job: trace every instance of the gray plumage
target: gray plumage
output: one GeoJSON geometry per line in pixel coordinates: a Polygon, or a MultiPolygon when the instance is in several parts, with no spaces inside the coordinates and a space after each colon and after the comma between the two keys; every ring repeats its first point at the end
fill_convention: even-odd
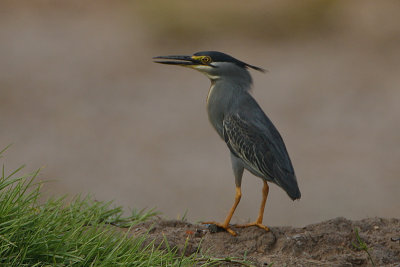
{"type": "MultiPolygon", "coordinates": [[[[248,170],[253,174],[261,178],[276,184],[286,191],[291,199],[299,199],[301,196],[292,164],[281,136],[273,124],[263,111],[249,92],[252,84],[252,80],[248,70],[234,64],[224,63],[216,63],[215,73],[211,71],[211,76],[219,77],[213,80],[207,100],[207,109],[210,122],[214,127],[222,139],[224,139],[233,156],[241,160],[232,160],[235,177],[240,172],[240,168],[244,168],[248,170]]],[[[241,174],[236,180],[238,186],[241,182],[241,174]]]]}
{"type": "Polygon", "coordinates": [[[285,190],[291,199],[295,200],[301,197],[293,167],[284,143],[278,131],[249,92],[252,85],[252,79],[247,68],[251,68],[260,71],[265,71],[260,68],[243,62],[223,53],[214,51],[197,52],[192,56],[167,56],[155,57],[157,63],[176,65],[193,68],[205,74],[211,81],[211,86],[207,98],[207,109],[209,120],[219,135],[226,143],[230,151],[233,171],[235,176],[236,190],[234,203],[223,223],[213,222],[202,222],[206,224],[214,224],[226,230],[233,235],[237,234],[228,226],[241,198],[241,185],[244,168],[263,180],[262,199],[258,216],[255,222],[242,225],[236,225],[236,227],[245,227],[256,226],[269,232],[269,228],[262,224],[264,211],[269,189],[268,182],[273,182],[285,190]]]}

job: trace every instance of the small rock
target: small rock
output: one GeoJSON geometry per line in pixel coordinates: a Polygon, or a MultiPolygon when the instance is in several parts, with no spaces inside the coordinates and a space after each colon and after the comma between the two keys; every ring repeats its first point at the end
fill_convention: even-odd
{"type": "Polygon", "coordinates": [[[194,235],[196,237],[203,237],[205,235],[206,231],[201,229],[196,229],[196,231],[194,235]]]}

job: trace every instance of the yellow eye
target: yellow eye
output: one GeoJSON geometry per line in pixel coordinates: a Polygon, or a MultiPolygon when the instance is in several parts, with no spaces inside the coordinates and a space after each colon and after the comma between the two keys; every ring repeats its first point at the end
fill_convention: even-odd
{"type": "Polygon", "coordinates": [[[209,64],[211,61],[212,63],[212,61],[211,57],[207,56],[205,56],[201,58],[201,62],[204,64],[209,64]]]}

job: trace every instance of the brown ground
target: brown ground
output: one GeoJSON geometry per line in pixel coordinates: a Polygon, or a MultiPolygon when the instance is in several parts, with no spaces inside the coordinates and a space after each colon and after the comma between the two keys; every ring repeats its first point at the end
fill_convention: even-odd
{"type": "MultiPolygon", "coordinates": [[[[168,220],[158,219],[141,224],[132,230],[135,235],[149,232],[149,240],[155,239],[155,244],[165,247],[164,235],[168,241],[169,247],[176,247],[187,255],[200,251],[219,257],[237,257],[243,259],[244,256],[256,266],[266,266],[271,263],[275,266],[373,266],[366,252],[356,249],[353,244],[357,244],[355,229],[359,228],[359,236],[367,245],[372,258],[376,266],[400,266],[400,219],[369,218],[357,221],[353,221],[339,217],[330,220],[300,228],[286,227],[271,227],[270,233],[255,227],[243,229],[235,229],[239,235],[235,237],[225,232],[212,233],[204,226],[176,220],[168,220]],[[187,241],[186,250],[184,248],[187,241]]],[[[228,267],[236,264],[227,262],[228,267]]]]}

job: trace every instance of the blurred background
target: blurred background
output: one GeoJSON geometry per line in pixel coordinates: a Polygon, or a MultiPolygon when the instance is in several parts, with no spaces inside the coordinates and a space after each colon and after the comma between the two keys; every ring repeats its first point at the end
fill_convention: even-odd
{"type": "MultiPolygon", "coordinates": [[[[267,225],[287,225],[300,226],[339,216],[355,219],[374,216],[399,217],[400,160],[400,2],[395,0],[377,1],[314,0],[228,1],[42,1],[2,1],[0,7],[0,148],[13,144],[3,159],[8,172],[25,162],[28,166],[27,171],[43,167],[39,178],[53,181],[44,187],[46,195],[91,194],[98,200],[112,200],[128,209],[156,208],[168,218],[181,218],[185,214],[190,221],[209,220],[223,220],[234,199],[234,182],[228,150],[209,124],[205,108],[205,101],[210,83],[206,77],[193,70],[151,63],[153,56],[191,53],[207,50],[222,51],[248,63],[268,69],[266,74],[252,71],[254,82],[254,96],[283,136],[296,171],[302,195],[301,201],[292,202],[282,190],[275,185],[271,187],[264,220],[267,225]]],[[[260,204],[262,181],[246,172],[242,188],[243,196],[232,223],[242,223],[256,218],[260,204]]]]}

